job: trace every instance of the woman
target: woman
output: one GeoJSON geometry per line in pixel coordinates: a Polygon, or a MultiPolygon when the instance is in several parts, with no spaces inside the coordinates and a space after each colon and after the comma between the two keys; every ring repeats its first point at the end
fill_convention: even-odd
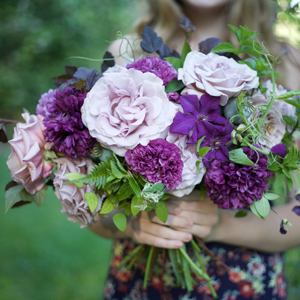
{"type": "MultiPolygon", "coordinates": [[[[152,245],[163,248],[176,249],[182,247],[183,243],[190,241],[193,235],[202,239],[213,253],[231,268],[227,273],[224,269],[217,269],[208,256],[208,270],[219,298],[232,300],[247,299],[259,299],[264,300],[286,299],[286,286],[282,270],[282,258],[278,253],[300,245],[300,219],[291,210],[296,204],[291,192],[289,203],[276,208],[277,212],[293,224],[286,235],[279,235],[279,221],[277,215],[271,213],[265,220],[259,219],[253,214],[249,212],[245,218],[234,218],[236,211],[219,209],[208,197],[199,197],[199,192],[194,191],[189,195],[179,198],[173,197],[167,201],[169,216],[165,227],[153,213],[143,213],[129,221],[125,233],[117,231],[110,218],[103,219],[90,228],[102,237],[118,239],[132,239],[135,243],[128,240],[116,241],[109,278],[105,293],[105,299],[213,299],[204,281],[198,281],[195,290],[190,294],[185,290],[175,287],[174,276],[170,270],[170,266],[166,265],[164,277],[157,275],[152,278],[148,289],[144,290],[142,284],[143,273],[140,269],[132,278],[132,274],[123,270],[117,271],[116,266],[127,252],[131,250],[139,243],[152,245]]],[[[282,53],[282,64],[280,72],[284,74],[283,85],[287,88],[300,89],[299,69],[296,63],[300,58],[298,51],[288,45],[277,42],[272,33],[271,22],[273,11],[271,1],[259,0],[148,0],[148,9],[136,26],[136,32],[141,32],[144,24],[152,26],[170,47],[180,50],[184,38],[178,27],[179,20],[184,16],[188,17],[196,28],[189,41],[193,51],[197,50],[199,42],[210,37],[217,37],[225,41],[235,42],[226,25],[246,25],[252,30],[257,30],[260,34],[260,39],[267,42],[267,46],[275,56],[282,53]]],[[[116,57],[119,53],[120,41],[116,41],[108,48],[116,57]]],[[[117,64],[123,64],[124,60],[118,59],[117,64]]],[[[128,36],[134,40],[139,35],[128,36]]],[[[127,47],[123,44],[121,52],[127,47]]]]}

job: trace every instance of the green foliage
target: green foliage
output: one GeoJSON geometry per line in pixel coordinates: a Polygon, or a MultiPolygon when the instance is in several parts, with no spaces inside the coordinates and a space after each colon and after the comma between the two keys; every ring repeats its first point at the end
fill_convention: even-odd
{"type": "Polygon", "coordinates": [[[235,214],[236,219],[237,218],[239,218],[246,217],[248,213],[246,212],[248,211],[241,210],[239,211],[235,214]]]}
{"type": "Polygon", "coordinates": [[[91,212],[93,213],[96,209],[98,205],[98,198],[96,194],[94,193],[85,193],[84,196],[87,203],[89,207],[91,212]]]}
{"type": "MultiPolygon", "coordinates": [[[[270,211],[270,204],[268,200],[264,195],[261,199],[252,203],[250,207],[253,213],[260,217],[261,218],[263,218],[267,217],[270,211]]],[[[269,197],[271,197],[270,194],[269,197]]]]}
{"type": "Polygon", "coordinates": [[[199,154],[200,157],[204,157],[211,149],[211,147],[204,147],[200,149],[198,154],[199,154]]]}
{"type": "Polygon", "coordinates": [[[127,223],[127,219],[124,213],[118,213],[113,216],[113,221],[116,226],[120,231],[125,232],[127,223]]]}
{"type": "Polygon", "coordinates": [[[45,185],[42,189],[36,192],[33,196],[33,201],[37,206],[41,206],[45,200],[46,196],[46,192],[48,187],[45,185]]]}
{"type": "Polygon", "coordinates": [[[33,201],[33,196],[28,193],[25,190],[23,185],[16,185],[7,190],[5,194],[5,213],[7,213],[10,208],[16,203],[22,201],[26,201],[30,202],[33,201]]]}
{"type": "MultiPolygon", "coordinates": [[[[69,174],[65,174],[65,177],[69,179],[71,181],[75,181],[75,180],[83,178],[83,176],[81,174],[77,173],[67,173],[69,174]]],[[[74,183],[78,188],[82,188],[83,187],[83,183],[81,182],[75,183],[77,182],[74,183]]]]}
{"type": "Polygon", "coordinates": [[[159,202],[155,205],[155,212],[158,218],[164,223],[167,221],[168,215],[168,209],[166,204],[164,204],[166,203],[161,201],[159,202]]]}
{"type": "Polygon", "coordinates": [[[229,158],[231,162],[238,164],[246,165],[251,166],[253,165],[253,163],[243,151],[243,149],[241,148],[237,148],[239,149],[236,149],[229,151],[229,158]]]}
{"type": "Polygon", "coordinates": [[[114,210],[114,209],[116,206],[108,197],[104,202],[100,211],[99,214],[107,214],[114,210]]]}

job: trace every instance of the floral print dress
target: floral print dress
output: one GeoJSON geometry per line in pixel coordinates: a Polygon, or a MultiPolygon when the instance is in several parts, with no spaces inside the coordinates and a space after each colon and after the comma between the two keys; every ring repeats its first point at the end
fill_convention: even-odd
{"type": "MultiPolygon", "coordinates": [[[[207,246],[215,255],[218,259],[227,265],[229,269],[217,267],[215,263],[209,255],[202,254],[203,258],[206,263],[206,270],[212,279],[212,283],[217,293],[219,300],[240,300],[244,299],[267,300],[280,300],[287,299],[286,293],[287,287],[283,272],[283,263],[281,254],[269,254],[255,251],[240,247],[236,247],[217,243],[208,243],[207,246]]],[[[108,279],[104,291],[104,299],[117,300],[121,299],[126,300],[204,300],[214,300],[205,281],[197,278],[192,292],[189,292],[176,286],[176,280],[170,262],[166,262],[164,268],[164,274],[162,274],[162,266],[163,262],[162,255],[158,255],[157,262],[154,267],[153,274],[146,289],[143,288],[143,281],[146,261],[143,261],[136,272],[128,271],[123,266],[120,270],[116,269],[118,265],[127,254],[138,245],[128,240],[116,240],[113,246],[113,256],[111,262],[108,279]]],[[[196,261],[191,246],[187,243],[187,250],[192,258],[196,261]]]]}

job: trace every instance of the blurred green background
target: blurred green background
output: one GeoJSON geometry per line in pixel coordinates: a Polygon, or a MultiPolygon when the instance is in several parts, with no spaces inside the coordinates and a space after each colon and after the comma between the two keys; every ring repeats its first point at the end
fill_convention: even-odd
{"type": "MultiPolygon", "coordinates": [[[[36,104],[41,94],[54,87],[50,78],[64,73],[64,65],[84,66],[90,68],[100,68],[100,63],[65,58],[72,56],[83,56],[93,58],[101,58],[109,44],[113,40],[118,30],[127,33],[137,14],[136,0],[88,0],[84,1],[74,0],[33,0],[1,0],[0,5],[0,117],[20,119],[23,106],[34,114],[36,104]]],[[[4,188],[6,183],[10,181],[10,176],[5,163],[10,151],[8,145],[0,144],[0,168],[1,172],[0,185],[2,204],[0,211],[0,300],[23,299],[29,300],[102,299],[102,292],[107,272],[111,249],[111,242],[94,236],[88,229],[80,229],[78,224],[67,221],[67,217],[60,213],[61,207],[53,192],[49,188],[45,202],[39,209],[34,204],[10,211],[4,216],[4,188]]],[[[299,46],[299,15],[289,9],[289,0],[278,0],[280,5],[276,30],[277,34],[285,39],[289,35],[289,40],[295,47],[299,46]]],[[[300,278],[298,274],[300,267],[300,251],[296,248],[285,255],[287,276],[289,283],[289,300],[298,300],[300,293],[300,278]]]]}

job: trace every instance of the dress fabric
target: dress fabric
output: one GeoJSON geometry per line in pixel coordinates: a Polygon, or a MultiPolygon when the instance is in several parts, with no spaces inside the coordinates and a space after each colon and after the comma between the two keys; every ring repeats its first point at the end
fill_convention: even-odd
{"type": "MultiPolygon", "coordinates": [[[[212,279],[212,283],[218,295],[218,300],[240,300],[244,299],[267,300],[282,300],[287,299],[286,293],[287,287],[283,271],[283,264],[282,255],[278,253],[274,254],[269,254],[255,251],[240,247],[236,247],[217,243],[208,243],[206,246],[214,253],[216,257],[227,265],[231,269],[217,268],[215,263],[210,256],[205,253],[200,254],[206,263],[206,270],[212,279]]],[[[155,275],[149,280],[147,289],[143,289],[143,281],[146,262],[142,262],[136,272],[128,271],[123,267],[118,271],[117,266],[127,254],[138,245],[128,240],[116,240],[113,245],[113,253],[107,282],[104,291],[104,300],[120,300],[118,299],[130,300],[214,300],[205,281],[200,279],[196,279],[193,292],[189,292],[176,286],[176,280],[170,262],[166,262],[163,278],[161,274],[162,268],[162,254],[158,255],[155,266],[153,270],[155,275]]],[[[193,255],[192,247],[187,243],[187,250],[190,256],[195,262],[196,259],[193,255]]]]}

